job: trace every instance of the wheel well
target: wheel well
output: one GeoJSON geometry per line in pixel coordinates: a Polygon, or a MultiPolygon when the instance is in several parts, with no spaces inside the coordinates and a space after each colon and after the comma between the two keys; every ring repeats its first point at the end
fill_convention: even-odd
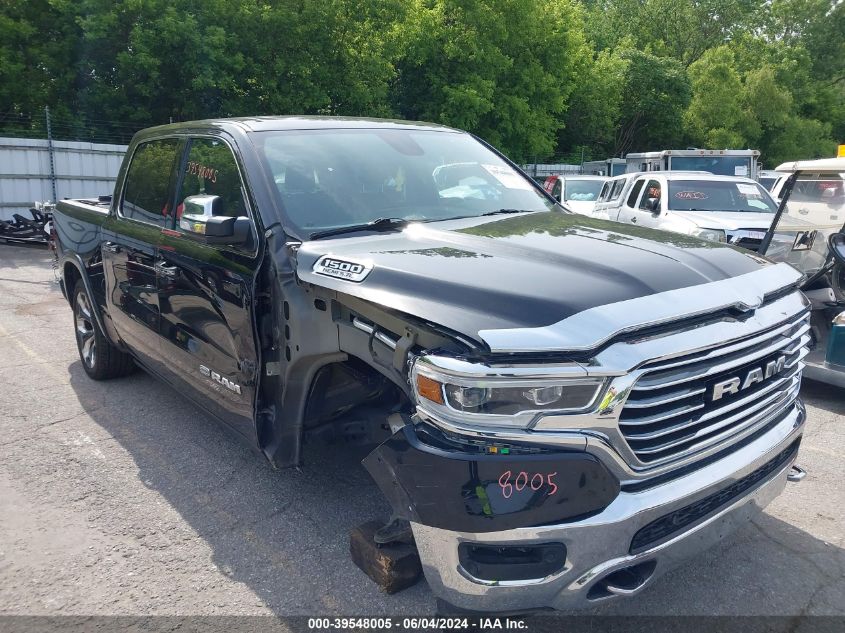
{"type": "Polygon", "coordinates": [[[328,363],[317,371],[309,387],[304,416],[304,430],[344,415],[355,409],[366,408],[374,411],[384,411],[386,417],[392,413],[411,409],[411,402],[405,393],[381,373],[362,360],[350,355],[346,361],[328,363]]]}

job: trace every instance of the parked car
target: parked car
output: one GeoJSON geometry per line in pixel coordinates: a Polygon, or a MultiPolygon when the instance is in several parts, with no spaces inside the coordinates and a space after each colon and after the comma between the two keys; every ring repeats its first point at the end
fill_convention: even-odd
{"type": "Polygon", "coordinates": [[[392,506],[393,517],[371,537],[374,542],[414,541],[432,592],[452,605],[482,612],[582,606],[637,593],[685,557],[723,539],[730,529],[748,520],[784,489],[803,436],[805,412],[798,393],[807,339],[807,308],[794,268],[688,236],[588,218],[567,211],[500,153],[466,133],[436,125],[348,118],[273,117],[190,122],[151,128],[134,136],[110,197],[59,201],[54,217],[61,288],[72,309],[81,366],[93,380],[118,378],[140,365],[232,429],[276,468],[300,464],[304,439],[326,435],[376,446],[362,462],[392,506]]]}
{"type": "Polygon", "coordinates": [[[553,175],[548,177],[543,186],[555,199],[574,212],[586,215],[592,215],[603,185],[608,179],[601,176],[568,176],[553,175]]]}
{"type": "Polygon", "coordinates": [[[800,203],[800,215],[819,215],[812,221],[825,225],[845,219],[845,215],[841,206],[841,198],[845,193],[842,187],[842,181],[837,174],[829,171],[812,172],[804,167],[809,164],[813,164],[813,161],[793,161],[779,165],[777,169],[782,175],[774,186],[773,195],[780,201],[786,189],[788,178],[799,169],[804,169],[801,178],[796,181],[790,196],[793,205],[800,203]]]}
{"type": "Polygon", "coordinates": [[[757,249],[773,220],[777,205],[768,193],[756,182],[751,179],[690,172],[651,172],[637,175],[615,205],[605,210],[611,220],[690,235],[717,242],[724,242],[753,250],[757,249]]]}
{"type": "Polygon", "coordinates": [[[615,209],[620,204],[624,196],[632,184],[640,174],[634,173],[627,173],[607,179],[600,192],[593,211],[594,216],[601,219],[609,220],[612,212],[614,217],[619,213],[615,209]]]}
{"type": "Polygon", "coordinates": [[[778,170],[768,170],[760,172],[758,180],[761,185],[768,190],[774,200],[779,203],[782,196],[783,188],[792,171],[786,168],[787,163],[778,167],[778,170]],[[783,171],[780,167],[784,167],[783,171]]]}
{"type": "Polygon", "coordinates": [[[806,376],[845,388],[845,158],[826,159],[793,162],[779,167],[790,170],[790,177],[783,189],[784,201],[760,251],[774,261],[787,262],[804,274],[801,287],[811,302],[812,312],[809,353],[804,360],[806,376]]]}

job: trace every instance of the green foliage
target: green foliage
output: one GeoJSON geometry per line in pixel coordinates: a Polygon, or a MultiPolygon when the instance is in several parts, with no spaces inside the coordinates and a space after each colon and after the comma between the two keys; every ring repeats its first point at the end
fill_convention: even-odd
{"type": "Polygon", "coordinates": [[[634,49],[625,49],[619,55],[628,64],[624,75],[623,94],[620,108],[621,116],[618,122],[613,154],[620,155],[633,151],[676,146],[682,142],[683,112],[690,102],[691,95],[689,80],[681,63],[670,57],[660,57],[634,49]]]}
{"type": "MultiPolygon", "coordinates": [[[[629,61],[621,56],[619,51],[604,50],[588,63],[581,76],[582,80],[577,83],[571,96],[566,118],[566,125],[563,129],[559,141],[559,147],[594,147],[613,148],[615,143],[617,123],[622,117],[622,102],[626,84],[629,61]]],[[[599,160],[606,156],[594,156],[599,160]]]]}
{"type": "Polygon", "coordinates": [[[756,4],[753,0],[601,0],[593,5],[593,16],[590,22],[595,41],[603,48],[617,47],[626,38],[638,48],[663,57],[671,57],[688,66],[696,61],[709,49],[725,43],[737,32],[741,32],[748,26],[756,4]]]}
{"type": "Polygon", "coordinates": [[[63,138],[123,138],[128,131],[160,123],[208,117],[275,114],[314,114],[393,117],[428,120],[471,130],[519,161],[569,155],[599,158],[634,151],[686,146],[759,148],[768,167],[785,160],[830,155],[837,140],[845,143],[845,2],[833,0],[379,0],[0,0],[0,133],[43,134],[43,106],[54,114],[54,133],[63,138]]]}
{"type": "Polygon", "coordinates": [[[472,131],[505,150],[516,160],[551,153],[569,99],[588,63],[589,55],[583,33],[580,6],[569,0],[415,0],[402,29],[403,52],[397,63],[398,78],[394,92],[395,108],[404,116],[443,123],[472,131]]]}

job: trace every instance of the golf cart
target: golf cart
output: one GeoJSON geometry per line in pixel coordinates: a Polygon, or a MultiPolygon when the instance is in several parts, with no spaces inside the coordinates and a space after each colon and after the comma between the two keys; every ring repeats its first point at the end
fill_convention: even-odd
{"type": "Polygon", "coordinates": [[[845,157],[837,158],[795,162],[789,167],[794,171],[784,186],[782,199],[776,216],[760,247],[759,253],[777,262],[787,262],[805,275],[800,286],[812,304],[810,353],[805,359],[804,376],[845,388],[845,225],[845,157]]]}

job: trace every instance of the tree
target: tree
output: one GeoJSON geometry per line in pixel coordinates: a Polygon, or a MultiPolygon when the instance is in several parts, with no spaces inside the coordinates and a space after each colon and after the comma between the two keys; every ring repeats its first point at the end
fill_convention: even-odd
{"type": "Polygon", "coordinates": [[[694,145],[709,148],[739,148],[751,146],[759,135],[759,129],[755,129],[755,121],[744,108],[744,87],[740,75],[735,69],[735,61],[731,51],[726,45],[710,50],[689,68],[692,90],[692,99],[684,115],[685,132],[694,145]]]}
{"type": "Polygon", "coordinates": [[[559,147],[588,147],[598,150],[603,157],[615,150],[615,131],[622,116],[622,103],[629,63],[615,51],[604,50],[597,54],[596,58],[589,63],[571,96],[559,142],[559,147]]]}
{"type": "Polygon", "coordinates": [[[748,26],[758,3],[753,0],[601,0],[593,4],[589,21],[592,38],[601,48],[612,48],[620,45],[621,41],[627,38],[639,49],[661,56],[673,57],[687,67],[702,57],[707,50],[727,42],[736,34],[745,30],[748,26]]]}
{"type": "Polygon", "coordinates": [[[78,56],[77,46],[78,34],[71,11],[72,6],[64,2],[44,0],[30,0],[23,2],[12,0],[0,0],[0,127],[32,126],[36,129],[43,129],[44,105],[52,105],[55,113],[68,112],[66,100],[73,100],[75,75],[74,59],[78,56]]]}
{"type": "Polygon", "coordinates": [[[387,95],[395,76],[394,61],[396,57],[394,31],[404,18],[407,3],[402,0],[371,0],[364,2],[349,0],[301,0],[293,3],[260,3],[242,2],[237,13],[239,36],[238,50],[242,51],[246,61],[236,92],[227,109],[240,114],[308,114],[386,116],[394,114],[387,95]]]}
{"type": "Polygon", "coordinates": [[[683,114],[691,99],[691,90],[689,80],[680,62],[671,58],[659,57],[637,50],[630,49],[619,52],[619,57],[627,62],[621,107],[622,116],[617,128],[613,155],[623,155],[631,151],[645,150],[675,146],[682,140],[683,114]]]}
{"type": "Polygon", "coordinates": [[[158,0],[83,0],[78,20],[82,31],[86,54],[79,61],[80,109],[99,118],[143,126],[177,120],[201,118],[220,115],[223,103],[236,87],[238,75],[243,65],[243,56],[238,52],[234,35],[220,23],[228,4],[223,0],[204,0],[201,11],[197,11],[199,2],[158,0]]]}
{"type": "Polygon", "coordinates": [[[401,26],[402,53],[397,63],[397,79],[393,93],[395,108],[403,117],[438,122],[475,132],[517,160],[551,153],[568,100],[589,60],[579,5],[569,0],[412,0],[407,19],[401,26]]]}

